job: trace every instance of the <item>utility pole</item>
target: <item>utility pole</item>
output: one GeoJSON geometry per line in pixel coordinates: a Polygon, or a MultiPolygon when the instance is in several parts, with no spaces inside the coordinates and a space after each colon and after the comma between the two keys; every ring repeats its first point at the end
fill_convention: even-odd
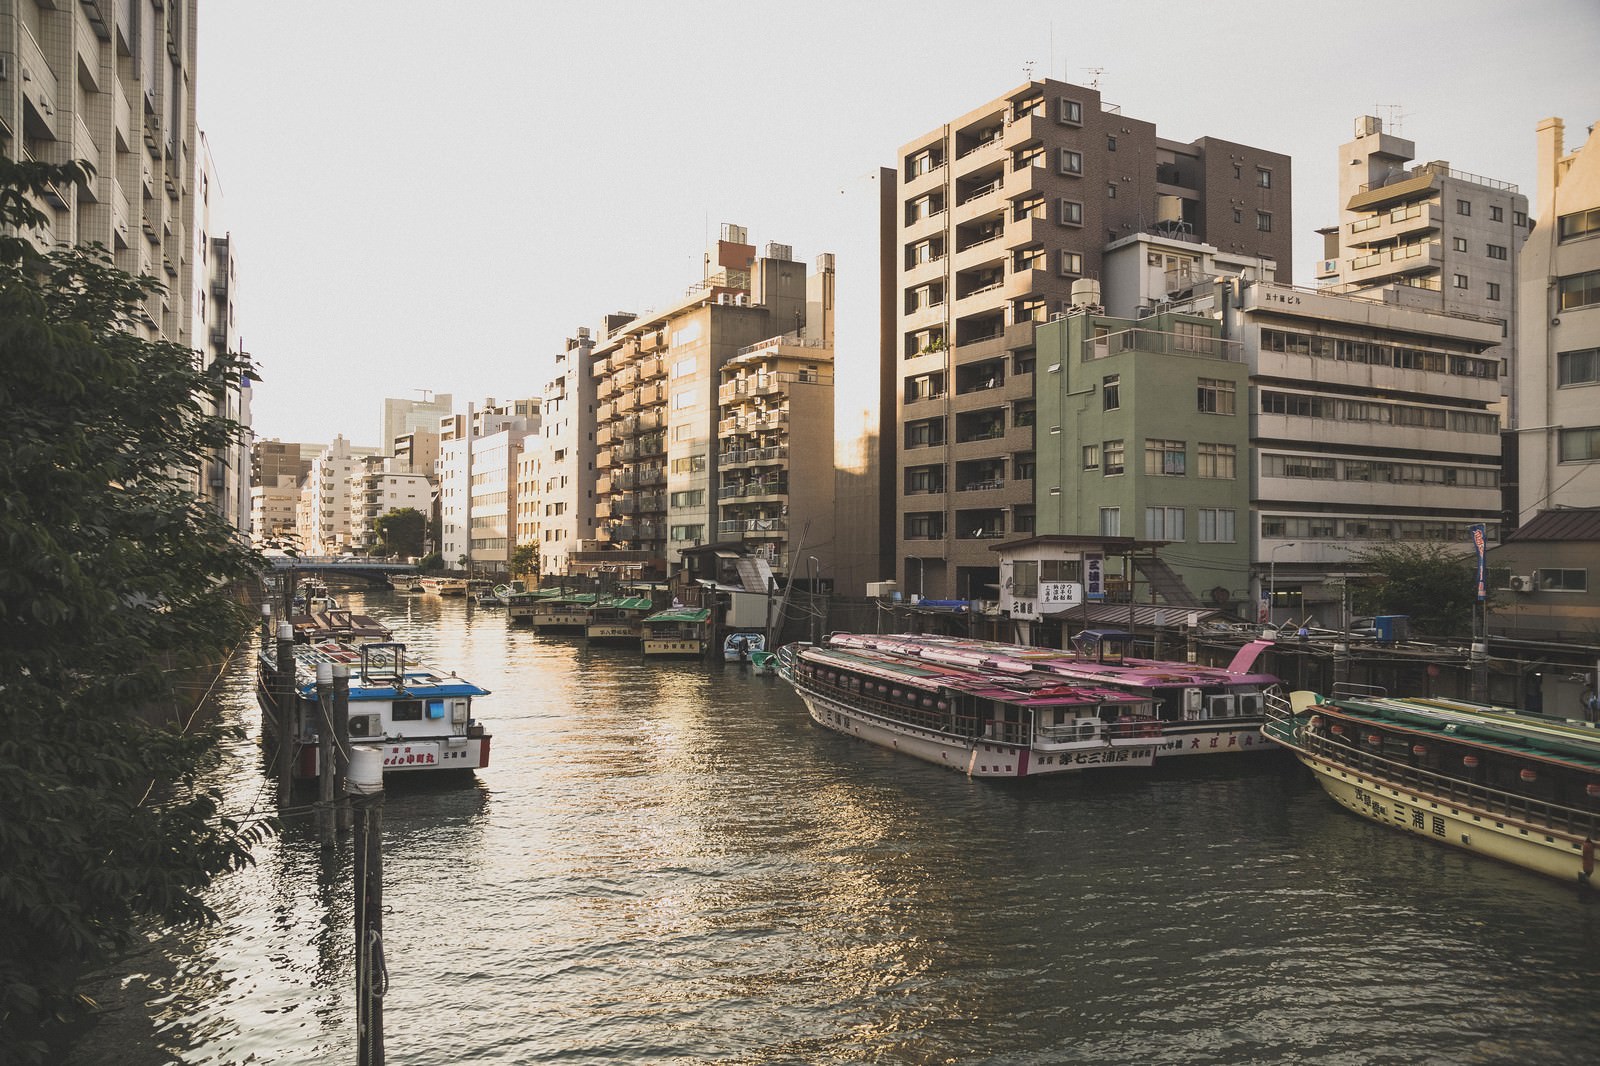
{"type": "Polygon", "coordinates": [[[384,1066],[382,998],[387,989],[387,975],[382,946],[382,816],[384,801],[382,751],[365,745],[352,754],[348,786],[354,815],[354,927],[356,947],[356,988],[358,1039],[358,1066],[384,1066]]]}

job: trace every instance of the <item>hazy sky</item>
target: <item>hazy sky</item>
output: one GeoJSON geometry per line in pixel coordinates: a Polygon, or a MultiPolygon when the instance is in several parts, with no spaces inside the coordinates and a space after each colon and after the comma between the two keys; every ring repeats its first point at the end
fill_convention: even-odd
{"type": "Polygon", "coordinates": [[[1517,184],[1534,201],[1534,124],[1552,114],[1566,120],[1569,151],[1600,116],[1600,5],[1591,0],[1116,2],[800,0],[790,3],[550,2],[535,0],[200,0],[197,110],[216,163],[239,271],[238,328],[263,377],[253,397],[259,435],[316,444],[342,433],[357,444],[377,444],[381,398],[449,391],[458,403],[538,394],[566,337],[610,311],[664,307],[701,277],[701,255],[722,221],[746,225],[753,244],[786,243],[807,263],[826,250],[838,255],[840,361],[876,359],[876,173],[903,143],[1035,76],[1098,84],[1104,99],[1177,141],[1213,136],[1286,153],[1293,158],[1294,280],[1310,285],[1321,242],[1313,230],[1337,220],[1335,154],[1359,115],[1375,113],[1417,145],[1418,158],[1517,184]]]}

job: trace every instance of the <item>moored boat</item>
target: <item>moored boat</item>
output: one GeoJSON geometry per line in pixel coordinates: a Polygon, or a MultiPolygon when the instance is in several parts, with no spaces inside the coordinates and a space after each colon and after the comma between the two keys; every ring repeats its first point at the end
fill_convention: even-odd
{"type": "Polygon", "coordinates": [[[588,620],[588,609],[598,598],[596,594],[590,593],[550,595],[534,602],[527,618],[537,632],[549,634],[585,634],[588,620]]]}
{"type": "Polygon", "coordinates": [[[1033,673],[1060,679],[1129,690],[1152,700],[1163,738],[1156,757],[1161,758],[1237,753],[1270,753],[1277,750],[1259,735],[1265,712],[1265,694],[1280,689],[1279,679],[1270,674],[1249,671],[1249,664],[1266,642],[1253,645],[1226,668],[1128,656],[1131,634],[1116,630],[1088,630],[1069,651],[955,637],[905,634],[831,634],[827,641],[834,646],[865,648],[919,662],[940,662],[968,668],[1022,675],[1033,673]]]}
{"type": "Polygon", "coordinates": [[[642,623],[654,606],[651,598],[636,596],[611,596],[600,598],[588,607],[585,623],[585,636],[589,641],[618,644],[639,644],[642,639],[642,623]]]}
{"type": "Polygon", "coordinates": [[[467,579],[446,577],[427,576],[420,579],[420,586],[423,593],[445,597],[465,597],[468,589],[467,579]]]}
{"type": "Polygon", "coordinates": [[[675,606],[647,615],[642,622],[642,647],[644,656],[659,657],[684,656],[700,657],[705,655],[709,646],[710,609],[706,608],[675,606]]]}
{"type": "Polygon", "coordinates": [[[1288,701],[1273,697],[1263,735],[1292,752],[1336,802],[1368,820],[1571,883],[1588,884],[1593,873],[1595,843],[1600,837],[1600,733],[1587,723],[1552,720],[1497,707],[1452,700],[1294,692],[1288,701]]]}
{"type": "Polygon", "coordinates": [[[831,637],[820,644],[789,644],[778,652],[779,674],[795,688],[817,725],[978,777],[1021,777],[1076,772],[1091,768],[1151,766],[1162,739],[1151,699],[1126,690],[1039,675],[1004,672],[984,667],[937,661],[916,662],[901,655],[865,647],[836,644],[831,637]]]}
{"type": "MultiPolygon", "coordinates": [[[[404,644],[383,642],[359,645],[332,640],[293,647],[293,694],[290,706],[294,777],[313,780],[318,774],[318,733],[325,718],[317,688],[317,667],[343,666],[349,669],[349,734],[352,747],[373,747],[382,752],[385,772],[471,771],[489,766],[491,736],[473,715],[473,699],[489,695],[489,691],[456,676],[429,667],[409,657],[404,644]]],[[[274,687],[275,665],[264,652],[259,659],[257,695],[263,712],[263,738],[276,738],[280,696],[274,687]]]]}
{"type": "Polygon", "coordinates": [[[397,573],[389,575],[387,581],[393,591],[403,594],[418,594],[422,592],[421,581],[421,576],[413,573],[397,573]]]}

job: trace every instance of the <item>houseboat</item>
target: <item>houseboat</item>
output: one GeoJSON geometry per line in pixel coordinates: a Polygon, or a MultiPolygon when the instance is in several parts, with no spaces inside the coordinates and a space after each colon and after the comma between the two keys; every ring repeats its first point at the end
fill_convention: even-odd
{"type": "Polygon", "coordinates": [[[420,594],[422,591],[420,575],[412,573],[398,573],[389,575],[387,581],[393,591],[402,594],[420,594]]]}
{"type": "MultiPolygon", "coordinates": [[[[318,775],[318,731],[324,719],[316,684],[318,667],[346,666],[349,670],[349,733],[352,746],[369,746],[382,751],[385,773],[472,771],[489,765],[491,737],[473,715],[473,699],[489,695],[489,691],[451,674],[432,669],[409,657],[403,643],[371,643],[358,646],[332,640],[293,647],[294,671],[291,717],[294,777],[314,780],[318,775]]],[[[259,660],[257,696],[263,713],[263,738],[277,737],[280,696],[274,685],[275,668],[271,657],[264,651],[259,660]]]]}
{"type": "Polygon", "coordinates": [[[1600,735],[1592,725],[1527,715],[1508,709],[1454,700],[1355,695],[1326,696],[1299,690],[1285,700],[1273,697],[1263,732],[1267,739],[1290,750],[1337,803],[1371,821],[1570,883],[1591,885],[1596,841],[1600,838],[1600,735]]]}
{"type": "Polygon", "coordinates": [[[420,585],[422,593],[444,597],[465,597],[468,589],[468,581],[464,578],[458,578],[434,576],[425,576],[420,579],[420,585]]]}
{"type": "Polygon", "coordinates": [[[828,639],[819,644],[798,643],[784,646],[778,654],[779,675],[794,687],[817,725],[977,777],[1014,778],[1075,772],[1093,768],[1149,767],[1163,739],[1151,698],[1130,691],[1029,672],[1007,672],[986,666],[911,657],[828,639]]]}
{"type": "Polygon", "coordinates": [[[588,609],[599,597],[591,592],[548,596],[534,603],[528,620],[537,632],[548,634],[585,634],[588,622],[588,609]]]}
{"type": "Polygon", "coordinates": [[[1041,648],[956,637],[925,635],[834,634],[828,639],[839,646],[868,648],[914,661],[941,661],[973,668],[1019,674],[1036,673],[1062,680],[1125,689],[1152,700],[1163,738],[1156,756],[1161,759],[1202,755],[1276,752],[1275,746],[1265,743],[1259,731],[1265,719],[1265,693],[1282,690],[1276,676],[1248,670],[1257,654],[1271,643],[1263,641],[1248,646],[1228,667],[1213,667],[1184,662],[1134,658],[1127,654],[1132,635],[1119,630],[1088,630],[1079,635],[1072,650],[1041,648]]]}
{"type": "Polygon", "coordinates": [[[642,622],[651,612],[654,605],[650,596],[602,596],[588,606],[584,632],[589,642],[633,645],[638,646],[642,639],[642,622]]]}
{"type": "Polygon", "coordinates": [[[711,610],[679,605],[655,612],[644,618],[642,645],[644,655],[654,657],[702,657],[708,652],[711,610]]]}

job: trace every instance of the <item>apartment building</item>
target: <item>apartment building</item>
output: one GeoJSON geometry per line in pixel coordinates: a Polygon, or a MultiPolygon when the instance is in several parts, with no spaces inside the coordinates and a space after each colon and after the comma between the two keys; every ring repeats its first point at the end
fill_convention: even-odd
{"type": "Polygon", "coordinates": [[[523,453],[526,470],[518,477],[530,490],[518,497],[516,544],[536,546],[540,575],[568,575],[571,571],[569,556],[582,542],[594,540],[596,527],[595,462],[597,447],[595,440],[596,381],[593,364],[595,342],[589,327],[579,327],[556,357],[554,374],[543,390],[541,436],[536,448],[523,453]]]}
{"type": "Polygon", "coordinates": [[[1531,230],[1527,198],[1511,183],[1452,169],[1448,161],[1438,160],[1407,166],[1415,157],[1415,142],[1385,131],[1379,117],[1357,117],[1353,139],[1339,147],[1338,166],[1340,216],[1338,225],[1317,230],[1324,236],[1324,256],[1317,275],[1319,283],[1338,293],[1391,287],[1417,306],[1500,321],[1504,341],[1491,355],[1504,361],[1503,391],[1514,405],[1515,393],[1510,390],[1516,345],[1518,255],[1531,230]]]}
{"type": "Polygon", "coordinates": [[[193,233],[198,142],[195,120],[196,0],[133,0],[117,3],[56,3],[45,0],[17,0],[0,8],[0,68],[8,72],[0,81],[0,150],[13,159],[50,162],[88,161],[96,173],[86,187],[52,189],[38,205],[50,221],[36,237],[42,250],[61,244],[104,244],[120,270],[162,278],[167,290],[149,297],[138,330],[146,336],[191,346],[196,285],[193,233]]]}
{"type": "Polygon", "coordinates": [[[426,516],[431,512],[433,491],[431,475],[411,472],[402,468],[393,457],[379,454],[366,457],[358,462],[350,479],[351,520],[350,547],[367,552],[379,545],[378,520],[393,511],[413,509],[426,516]]]}
{"type": "Polygon", "coordinates": [[[252,541],[258,547],[278,542],[296,533],[296,512],[300,489],[311,469],[311,454],[322,448],[268,439],[255,441],[251,449],[250,490],[250,529],[252,541]]]}
{"type": "Polygon", "coordinates": [[[541,403],[537,397],[499,403],[490,397],[481,407],[469,402],[466,413],[440,418],[438,477],[440,540],[439,550],[448,565],[504,573],[509,568],[516,501],[518,461],[525,438],[539,431],[541,403]]]}
{"type": "Polygon", "coordinates": [[[296,508],[295,529],[299,550],[306,555],[338,554],[351,546],[352,516],[351,478],[364,459],[376,451],[372,448],[354,448],[341,434],[311,462],[309,471],[300,490],[296,508]]]}
{"type": "Polygon", "coordinates": [[[387,443],[396,469],[409,473],[422,474],[436,480],[436,467],[439,454],[440,440],[436,418],[430,426],[412,429],[398,435],[387,443]]]}
{"type": "Polygon", "coordinates": [[[884,227],[892,227],[896,330],[883,364],[896,389],[898,513],[895,552],[904,568],[898,579],[932,597],[994,598],[1000,575],[989,539],[1029,531],[1017,523],[1033,502],[1036,329],[1069,306],[1074,281],[1100,278],[1104,246],[1140,232],[1192,235],[1228,255],[1261,257],[1288,264],[1292,229],[1290,161],[1287,156],[1210,137],[1184,144],[1157,136],[1155,124],[1125,115],[1091,88],[1044,79],[1028,82],[902,146],[897,157],[895,211],[884,227]]]}
{"type": "Polygon", "coordinates": [[[428,390],[418,390],[424,393],[424,399],[386,398],[382,401],[379,440],[381,446],[388,450],[399,439],[418,430],[424,430],[436,434],[441,419],[449,417],[454,410],[452,393],[435,394],[428,390]]]}
{"type": "MultiPolygon", "coordinates": [[[[574,571],[665,576],[683,548],[711,542],[718,536],[717,490],[720,486],[719,397],[722,367],[749,346],[791,333],[804,337],[820,327],[808,321],[808,272],[789,246],[769,243],[760,256],[741,225],[724,224],[714,247],[707,252],[704,276],[665,309],[640,315],[614,315],[592,350],[592,370],[596,383],[596,538],[567,557],[574,571]]],[[[832,256],[823,256],[817,273],[832,273],[832,256]]],[[[817,461],[832,463],[831,449],[817,461]]]]}
{"type": "Polygon", "coordinates": [[[1519,321],[1515,392],[1518,398],[1512,436],[1516,444],[1510,462],[1518,477],[1518,497],[1514,510],[1518,525],[1550,509],[1600,507],[1600,146],[1590,126],[1585,143],[1568,153],[1565,148],[1565,126],[1560,118],[1546,118],[1537,127],[1539,224],[1522,250],[1517,283],[1524,312],[1519,321]]]}
{"type": "Polygon", "coordinates": [[[834,561],[835,477],[834,464],[817,460],[832,455],[834,438],[834,384],[831,336],[809,338],[792,334],[749,345],[721,367],[719,394],[717,511],[716,540],[741,542],[747,553],[767,560],[774,573],[798,576],[809,568],[814,580],[820,582],[815,569],[834,561]]]}

